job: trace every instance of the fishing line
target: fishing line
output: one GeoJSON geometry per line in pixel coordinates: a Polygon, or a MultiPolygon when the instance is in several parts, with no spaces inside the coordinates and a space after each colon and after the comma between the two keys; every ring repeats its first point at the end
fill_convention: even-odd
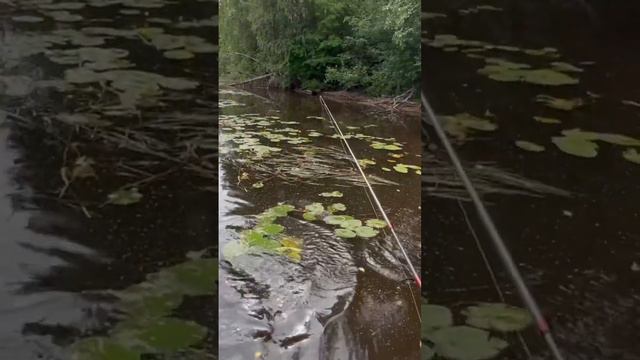
{"type": "MultiPolygon", "coordinates": [[[[344,145],[349,146],[336,121],[322,97],[320,95],[320,99],[323,111],[326,111],[329,116],[333,121],[334,126],[341,136],[342,141],[340,141],[341,146],[346,154],[347,149],[344,145]]],[[[420,322],[421,320],[421,311],[415,296],[411,287],[407,284],[408,289],[411,296],[413,307],[420,322]]],[[[375,195],[371,186],[366,179],[357,159],[349,147],[349,151],[354,159],[352,166],[358,169],[368,185],[373,197],[375,195]]],[[[366,188],[362,188],[370,204],[376,218],[379,219],[378,211],[373,203],[370,195],[366,188]]],[[[410,260],[406,257],[406,253],[400,243],[399,245],[403,252],[406,260],[412,268],[410,260]]],[[[416,276],[419,289],[421,289],[421,285],[420,278],[416,276]]],[[[406,269],[401,266],[401,271],[408,275],[406,269]]],[[[383,228],[382,230],[386,237],[388,237],[387,231],[383,228]]],[[[391,224],[385,216],[387,223],[390,227],[391,224]]],[[[384,213],[384,210],[380,210],[384,213]]]]}
{"type": "Polygon", "coordinates": [[[447,152],[477,211],[481,221],[495,246],[499,256],[512,279],[522,300],[534,318],[539,331],[543,336],[555,360],[565,360],[559,349],[550,330],[549,326],[542,313],[536,301],[529,290],[512,258],[512,257],[494,223],[479,195],[468,176],[455,150],[449,141],[440,121],[437,117],[426,99],[424,93],[421,93],[421,101],[427,117],[447,152]]]}
{"type": "Polygon", "coordinates": [[[375,203],[388,226],[398,246],[401,251],[406,262],[419,288],[421,288],[421,280],[410,259],[400,241],[391,222],[368,180],[366,175],[362,169],[357,158],[353,152],[338,124],[328,107],[322,96],[319,96],[320,102],[322,106],[327,112],[335,128],[352,158],[354,163],[361,175],[375,203]]]}

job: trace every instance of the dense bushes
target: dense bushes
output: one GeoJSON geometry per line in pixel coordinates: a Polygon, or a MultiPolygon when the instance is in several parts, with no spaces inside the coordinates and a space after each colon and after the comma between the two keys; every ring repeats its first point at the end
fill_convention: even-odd
{"type": "Polygon", "coordinates": [[[297,86],[314,90],[337,89],[350,89],[363,90],[372,95],[391,95],[400,93],[418,84],[420,68],[420,3],[415,0],[220,0],[221,7],[220,28],[220,69],[223,77],[232,80],[273,72],[284,86],[297,86]]]}

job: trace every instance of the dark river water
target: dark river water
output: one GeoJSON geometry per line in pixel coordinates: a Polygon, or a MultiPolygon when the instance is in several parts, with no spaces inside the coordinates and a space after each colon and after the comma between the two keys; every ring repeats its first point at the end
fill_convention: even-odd
{"type": "MultiPolygon", "coordinates": [[[[551,325],[557,340],[567,359],[640,359],[639,333],[640,329],[640,165],[633,155],[638,141],[598,141],[596,154],[576,156],[563,150],[551,139],[570,129],[640,138],[640,50],[637,39],[640,8],[637,2],[551,0],[547,1],[434,1],[423,1],[423,87],[437,113],[443,115],[466,113],[489,120],[498,127],[492,132],[477,132],[458,144],[459,153],[467,162],[490,161],[511,172],[572,192],[570,197],[489,196],[490,211],[551,325]],[[489,77],[478,71],[488,58],[524,64],[540,69],[554,68],[553,62],[571,64],[579,69],[565,67],[561,72],[574,80],[554,75],[541,82],[513,81],[510,74],[503,73],[489,77]],[[561,99],[578,99],[583,105],[570,109],[552,108],[538,101],[541,94],[561,99]],[[527,151],[514,144],[522,139],[544,147],[544,151],[527,151]],[[482,43],[462,42],[453,43],[445,34],[482,43]],[[534,120],[534,116],[557,119],[549,123],[534,120]],[[523,50],[553,48],[540,52],[523,50]]],[[[500,301],[457,201],[436,199],[427,195],[422,203],[423,229],[423,295],[431,302],[455,308],[465,303],[480,301],[500,301]]],[[[471,206],[464,205],[471,224],[480,238],[508,303],[516,305],[520,303],[471,206]]],[[[510,348],[501,357],[512,359],[526,358],[525,343],[535,358],[549,358],[542,340],[532,331],[525,332],[522,341],[513,336],[510,348]]]]}
{"type": "Polygon", "coordinates": [[[195,1],[185,4],[160,0],[63,2],[43,0],[0,1],[0,290],[0,359],[22,360],[41,359],[217,359],[216,234],[217,225],[215,208],[217,140],[217,2],[195,1]]]}
{"type": "MultiPolygon", "coordinates": [[[[323,115],[318,97],[273,91],[258,95],[231,89],[221,89],[220,234],[220,357],[229,359],[419,359],[419,294],[397,247],[385,228],[369,234],[339,237],[340,227],[349,228],[347,224],[331,225],[330,216],[351,216],[364,225],[377,217],[359,177],[329,122],[323,115]],[[286,207],[290,210],[275,219],[268,216],[286,207]],[[275,227],[271,234],[264,221],[275,227]],[[276,249],[270,248],[269,241],[276,241],[276,249]]],[[[326,101],[363,166],[414,264],[419,264],[419,168],[406,168],[403,164],[417,167],[420,163],[419,117],[402,117],[366,107],[326,101]],[[377,149],[381,143],[389,148],[377,149]]]]}

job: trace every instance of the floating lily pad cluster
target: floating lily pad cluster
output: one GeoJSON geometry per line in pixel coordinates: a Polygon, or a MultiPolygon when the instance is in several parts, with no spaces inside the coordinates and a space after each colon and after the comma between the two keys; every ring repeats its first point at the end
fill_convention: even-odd
{"type": "MultiPolygon", "coordinates": [[[[563,152],[579,157],[592,158],[597,156],[599,147],[596,141],[606,142],[611,144],[632,147],[640,147],[640,140],[620,134],[591,132],[579,129],[563,130],[561,136],[553,137],[552,142],[563,152]]],[[[632,161],[635,149],[629,148],[623,153],[623,157],[628,160],[632,161]]]]}
{"type": "Polygon", "coordinates": [[[326,207],[321,203],[313,203],[306,206],[303,215],[304,220],[313,221],[321,220],[330,225],[339,226],[334,231],[337,236],[344,238],[353,238],[357,237],[366,238],[370,238],[379,234],[379,229],[385,228],[387,225],[385,221],[377,219],[370,219],[363,222],[349,215],[337,215],[336,212],[343,212],[347,209],[345,205],[341,203],[335,203],[331,204],[326,207]]]}
{"type": "Polygon", "coordinates": [[[460,141],[466,140],[472,130],[487,132],[493,131],[498,128],[497,124],[488,119],[475,116],[468,113],[461,113],[455,115],[443,116],[445,131],[460,141]]]}
{"type": "Polygon", "coordinates": [[[569,111],[575,109],[584,105],[584,101],[579,98],[572,98],[568,99],[562,98],[557,98],[547,95],[539,95],[536,97],[536,101],[542,103],[546,106],[554,109],[561,110],[569,111]]]}
{"type": "Polygon", "coordinates": [[[424,301],[422,305],[422,314],[421,335],[423,344],[422,359],[426,360],[438,357],[454,360],[484,360],[494,358],[509,346],[507,342],[495,334],[522,331],[532,323],[532,318],[526,310],[500,303],[481,303],[468,307],[461,312],[465,319],[465,325],[454,325],[454,316],[449,308],[439,305],[429,304],[424,301]]]}
{"type": "Polygon", "coordinates": [[[262,251],[271,252],[289,257],[292,261],[297,262],[301,261],[302,239],[284,234],[285,227],[275,222],[278,218],[287,217],[291,211],[296,210],[293,206],[286,204],[280,204],[276,206],[268,209],[257,216],[258,222],[253,228],[240,232],[240,239],[233,240],[226,244],[223,249],[223,254],[226,260],[231,260],[235,257],[243,255],[252,251],[262,251]]]}
{"type": "Polygon", "coordinates": [[[180,319],[172,315],[181,304],[186,296],[210,296],[215,294],[218,266],[217,259],[196,258],[149,275],[145,281],[122,290],[109,292],[120,300],[115,305],[122,315],[118,323],[107,334],[80,339],[70,346],[71,359],[86,360],[142,360],[145,355],[162,355],[191,353],[193,357],[204,352],[194,347],[202,344],[207,334],[207,328],[193,321],[180,319]]]}
{"type": "Polygon", "coordinates": [[[503,59],[489,58],[485,59],[487,65],[477,71],[478,73],[484,75],[493,80],[505,82],[525,82],[540,85],[548,85],[552,86],[565,85],[573,85],[579,83],[579,79],[573,77],[565,73],[566,68],[543,68],[533,69],[530,65],[526,64],[514,63],[503,59]]]}

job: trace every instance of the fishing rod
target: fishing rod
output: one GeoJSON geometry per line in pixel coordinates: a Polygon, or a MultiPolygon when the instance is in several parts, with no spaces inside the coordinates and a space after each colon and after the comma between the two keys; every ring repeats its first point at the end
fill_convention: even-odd
{"type": "Polygon", "coordinates": [[[432,109],[423,93],[421,93],[421,101],[429,123],[433,126],[438,136],[446,150],[458,174],[473,202],[482,222],[492,241],[506,269],[515,285],[519,295],[534,318],[539,331],[543,336],[555,360],[565,360],[559,349],[555,341],[548,324],[543,315],[536,301],[528,288],[503,240],[485,206],[462,165],[439,120],[432,109]]]}
{"type": "Polygon", "coordinates": [[[418,288],[421,288],[421,279],[414,267],[401,243],[397,234],[383,207],[375,193],[366,175],[361,167],[359,162],[346,139],[337,122],[327,105],[322,96],[319,96],[320,102],[323,108],[327,113],[342,141],[345,145],[353,161],[364,181],[376,205],[388,226],[398,246],[401,251],[406,262],[417,284],[418,288]]]}

